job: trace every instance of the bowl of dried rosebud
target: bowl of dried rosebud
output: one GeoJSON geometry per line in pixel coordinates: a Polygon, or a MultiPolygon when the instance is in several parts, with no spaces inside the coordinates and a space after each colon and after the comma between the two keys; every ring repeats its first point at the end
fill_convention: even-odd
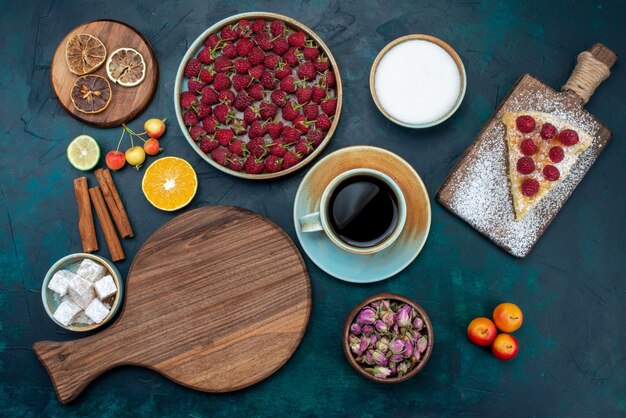
{"type": "Polygon", "coordinates": [[[359,374],[373,381],[385,383],[392,383],[404,381],[414,376],[422,370],[431,355],[434,341],[434,335],[431,321],[422,307],[407,297],[398,294],[380,293],[367,298],[358,304],[349,315],[344,326],[343,341],[344,352],[348,361],[359,374]]]}

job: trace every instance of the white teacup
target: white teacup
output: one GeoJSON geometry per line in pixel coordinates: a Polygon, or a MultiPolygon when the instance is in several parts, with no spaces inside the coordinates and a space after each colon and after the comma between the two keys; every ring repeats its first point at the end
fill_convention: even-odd
{"type": "Polygon", "coordinates": [[[406,221],[406,203],[404,195],[396,182],[387,175],[379,171],[366,168],[359,168],[347,171],[339,175],[332,180],[325,189],[321,197],[319,207],[319,212],[308,214],[299,219],[300,228],[303,233],[310,233],[320,231],[324,232],[332,242],[340,248],[353,253],[360,254],[372,254],[383,250],[396,241],[401,233],[406,221]],[[352,177],[365,176],[373,177],[385,183],[392,191],[396,197],[397,207],[397,221],[393,232],[381,242],[369,247],[357,247],[346,242],[340,237],[337,234],[332,227],[328,215],[328,207],[330,198],[335,189],[345,181],[352,177]]]}

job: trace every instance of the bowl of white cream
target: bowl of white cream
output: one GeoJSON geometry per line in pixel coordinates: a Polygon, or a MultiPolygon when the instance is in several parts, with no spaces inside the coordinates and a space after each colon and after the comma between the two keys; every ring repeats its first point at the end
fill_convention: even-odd
{"type": "Polygon", "coordinates": [[[370,88],[373,99],[380,111],[390,120],[400,125],[411,128],[424,128],[436,125],[448,119],[458,108],[463,100],[466,89],[466,75],[464,65],[456,51],[447,43],[436,37],[420,34],[413,34],[401,37],[391,42],[382,49],[374,61],[370,74],[370,88]]]}

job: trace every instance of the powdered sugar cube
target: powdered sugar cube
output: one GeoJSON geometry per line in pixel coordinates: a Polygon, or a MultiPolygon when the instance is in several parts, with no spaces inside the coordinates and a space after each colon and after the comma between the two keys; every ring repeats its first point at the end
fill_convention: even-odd
{"type": "Polygon", "coordinates": [[[96,296],[92,283],[78,275],[77,275],[70,281],[68,291],[69,295],[72,301],[82,309],[86,309],[86,308],[96,296]]]}
{"type": "Polygon", "coordinates": [[[115,294],[117,292],[117,288],[115,283],[111,275],[107,275],[93,284],[99,299],[102,300],[110,296],[115,294]]]}
{"type": "Polygon", "coordinates": [[[81,311],[77,316],[74,321],[74,323],[79,324],[91,325],[94,324],[94,321],[86,315],[84,311],[81,311]]]}
{"type": "Polygon", "coordinates": [[[106,273],[106,268],[102,265],[90,259],[86,258],[80,264],[76,272],[78,275],[92,283],[102,278],[106,273]]]}
{"type": "Polygon", "coordinates": [[[96,323],[100,323],[107,317],[109,313],[109,309],[107,309],[103,303],[98,299],[94,299],[85,310],[85,314],[92,320],[96,323]]]}
{"type": "Polygon", "coordinates": [[[68,270],[59,270],[54,274],[49,282],[47,287],[51,290],[56,293],[61,297],[66,295],[68,290],[68,286],[70,282],[76,275],[68,270]]]}
{"type": "Polygon", "coordinates": [[[67,326],[74,322],[74,321],[77,316],[82,310],[79,306],[74,303],[70,301],[63,301],[57,308],[53,315],[54,319],[63,325],[67,326]]]}

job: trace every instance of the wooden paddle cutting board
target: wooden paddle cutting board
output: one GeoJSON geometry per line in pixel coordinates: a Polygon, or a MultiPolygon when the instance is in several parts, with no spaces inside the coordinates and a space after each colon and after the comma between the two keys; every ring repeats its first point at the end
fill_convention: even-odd
{"type": "Polygon", "coordinates": [[[280,368],[295,351],[306,329],[311,307],[310,283],[305,263],[294,244],[285,232],[266,218],[242,208],[216,206],[197,209],[182,214],[159,229],[142,245],[131,266],[127,280],[125,305],[117,321],[109,328],[90,337],[66,342],[37,342],[32,348],[49,373],[59,399],[63,404],[71,401],[97,376],[114,367],[122,365],[135,365],[149,368],[186,387],[206,392],[228,392],[249,386],[267,377],[280,368]]]}
{"type": "Polygon", "coordinates": [[[147,40],[139,31],[124,23],[112,20],[96,20],[79,26],[70,31],[60,42],[53,57],[50,71],[51,83],[54,91],[62,107],[71,115],[80,120],[99,127],[112,127],[117,126],[132,119],[143,111],[149,104],[156,90],[158,75],[158,64],[152,48],[147,40]],[[146,66],[146,72],[144,80],[138,85],[133,87],[124,87],[113,82],[108,78],[105,68],[106,62],[92,74],[98,75],[108,79],[112,90],[112,98],[107,108],[99,113],[89,114],[78,111],[74,106],[70,97],[71,90],[78,76],[69,71],[65,57],[65,52],[67,40],[77,34],[89,34],[98,38],[105,45],[107,52],[107,59],[117,48],[132,48],[138,51],[143,56],[146,66]]]}
{"type": "MultiPolygon", "coordinates": [[[[610,130],[582,108],[582,98],[570,90],[556,91],[529,74],[525,74],[517,82],[462,156],[437,193],[437,200],[450,211],[464,220],[504,250],[517,257],[524,257],[528,254],[599,155],[603,151],[611,137],[610,130]],[[544,198],[538,206],[533,209],[520,221],[515,221],[513,205],[507,172],[508,156],[504,125],[501,121],[503,112],[538,111],[552,114],[591,134],[593,143],[579,158],[567,177],[544,198]]],[[[618,57],[602,44],[595,44],[589,51],[597,60],[604,63],[609,70],[618,57]]]]}

